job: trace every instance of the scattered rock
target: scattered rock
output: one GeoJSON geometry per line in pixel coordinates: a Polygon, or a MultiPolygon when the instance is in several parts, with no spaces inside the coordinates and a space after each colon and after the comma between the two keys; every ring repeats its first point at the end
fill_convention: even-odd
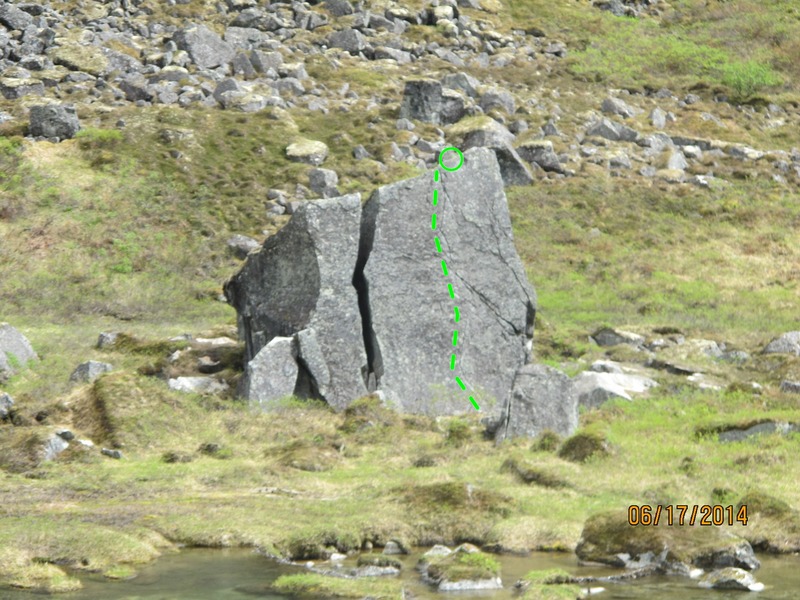
{"type": "Polygon", "coordinates": [[[324,198],[332,198],[340,195],[336,187],[338,183],[338,176],[336,172],[330,169],[314,168],[309,173],[309,186],[312,191],[320,195],[324,198]]]}
{"type": "Polygon", "coordinates": [[[795,381],[785,380],[780,383],[780,390],[785,393],[800,394],[800,381],[795,381]]]}
{"type": "Polygon", "coordinates": [[[119,335],[119,332],[100,332],[96,346],[99,350],[100,349],[112,347],[115,343],[119,335]]]}
{"type": "Polygon", "coordinates": [[[412,119],[439,124],[443,107],[442,92],[442,85],[437,81],[425,79],[406,81],[399,115],[400,119],[412,119]]]}
{"type": "Polygon", "coordinates": [[[575,387],[579,405],[589,408],[595,408],[612,399],[619,398],[631,400],[630,393],[642,393],[658,385],[654,380],[641,376],[621,373],[599,372],[582,372],[575,379],[575,387]]]}
{"type": "Polygon", "coordinates": [[[33,136],[40,136],[48,138],[71,139],[81,128],[74,106],[68,105],[37,105],[31,107],[29,132],[33,136]]]}
{"type": "Polygon", "coordinates": [[[767,421],[744,427],[732,427],[719,432],[718,439],[722,442],[736,442],[743,441],[752,437],[767,434],[767,435],[777,433],[784,435],[796,432],[800,432],[800,425],[783,422],[767,421]]]}
{"type": "Polygon", "coordinates": [[[119,450],[115,449],[101,448],[101,454],[110,458],[118,460],[123,458],[123,453],[119,450]]]}
{"type": "Polygon", "coordinates": [[[200,69],[209,69],[232,62],[235,52],[232,46],[226,42],[217,34],[203,25],[197,25],[193,24],[178,31],[173,35],[173,40],[178,49],[186,51],[194,64],[200,69]]]}
{"type": "Polygon", "coordinates": [[[56,457],[69,447],[69,443],[60,436],[55,433],[48,438],[43,447],[43,461],[49,461],[54,460],[56,457]]]}
{"type": "Polygon", "coordinates": [[[630,106],[622,100],[614,97],[608,97],[603,102],[601,106],[601,111],[604,113],[617,115],[625,118],[629,118],[641,113],[642,109],[635,108],[630,106]]]}
{"type": "Polygon", "coordinates": [[[515,111],[515,102],[513,96],[505,90],[491,89],[484,93],[480,100],[480,105],[483,111],[487,113],[494,109],[500,109],[509,115],[513,115],[515,111]]]}
{"type": "Polygon", "coordinates": [[[660,108],[656,107],[650,112],[649,119],[652,126],[657,129],[664,129],[666,126],[666,119],[667,115],[665,111],[660,108]]]}
{"type": "Polygon", "coordinates": [[[0,381],[13,375],[20,369],[25,367],[30,361],[39,359],[26,337],[8,323],[0,323],[0,381]]]}
{"type": "Polygon", "coordinates": [[[69,380],[72,382],[80,382],[89,383],[100,377],[103,373],[110,372],[113,368],[112,364],[91,360],[78,365],[70,376],[69,380]]]}
{"type": "Polygon", "coordinates": [[[260,244],[254,239],[241,234],[236,234],[227,240],[227,246],[230,252],[239,259],[245,259],[250,252],[260,247],[260,244]]]}
{"type": "Polygon", "coordinates": [[[0,421],[7,419],[11,413],[14,403],[13,398],[9,394],[5,393],[0,393],[0,421]]]}
{"type": "Polygon", "coordinates": [[[629,127],[612,121],[606,118],[603,118],[590,126],[586,132],[588,136],[595,136],[607,139],[613,141],[624,141],[635,142],[639,137],[639,133],[629,127]]]}
{"type": "Polygon", "coordinates": [[[170,389],[186,393],[209,394],[214,394],[222,392],[228,389],[228,385],[212,377],[201,377],[179,377],[167,380],[170,389]]]}
{"type": "Polygon", "coordinates": [[[768,343],[762,351],[763,354],[776,353],[793,354],[800,357],[800,331],[790,331],[779,336],[768,343]]]}
{"type": "Polygon", "coordinates": [[[525,163],[516,151],[509,145],[502,145],[504,146],[491,147],[495,154],[499,165],[504,187],[524,185],[530,185],[533,181],[533,177],[525,163]]]}
{"type": "Polygon", "coordinates": [[[354,55],[357,55],[366,48],[366,42],[363,35],[357,29],[347,28],[331,33],[328,39],[329,46],[342,49],[354,55]]]}
{"type": "Polygon", "coordinates": [[[304,139],[300,139],[288,145],[285,152],[288,159],[294,162],[300,162],[318,166],[324,162],[328,155],[329,150],[327,145],[319,141],[304,139]]]}
{"type": "Polygon", "coordinates": [[[700,587],[716,589],[731,589],[757,592],[762,591],[765,587],[763,583],[757,582],[753,575],[742,569],[733,567],[727,567],[727,568],[716,570],[704,576],[699,583],[700,587]]]}
{"type": "Polygon", "coordinates": [[[591,339],[601,347],[613,346],[620,344],[626,344],[638,347],[644,343],[645,338],[641,335],[621,330],[617,330],[610,328],[602,328],[591,335],[591,339]]]}
{"type": "Polygon", "coordinates": [[[536,140],[527,142],[517,148],[517,152],[522,158],[530,163],[538,165],[545,171],[560,173],[566,172],[554,150],[552,141],[546,140],[536,140]]]}

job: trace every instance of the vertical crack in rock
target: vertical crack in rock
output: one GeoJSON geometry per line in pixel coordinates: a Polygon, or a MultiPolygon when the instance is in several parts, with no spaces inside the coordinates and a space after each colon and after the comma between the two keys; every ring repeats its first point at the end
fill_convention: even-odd
{"type": "Polygon", "coordinates": [[[363,343],[368,363],[362,369],[362,374],[366,388],[369,392],[373,392],[379,387],[381,378],[383,374],[383,362],[379,344],[373,326],[371,309],[369,297],[369,284],[364,274],[364,270],[373,246],[375,231],[375,210],[369,205],[362,207],[358,254],[352,282],[357,294],[359,311],[361,316],[363,343]]]}

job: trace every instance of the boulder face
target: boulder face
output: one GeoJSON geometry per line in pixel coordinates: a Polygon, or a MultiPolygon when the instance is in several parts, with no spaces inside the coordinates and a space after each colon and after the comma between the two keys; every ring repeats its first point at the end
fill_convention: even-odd
{"type": "MultiPolygon", "coordinates": [[[[367,365],[357,295],[351,281],[356,265],[361,212],[360,195],[352,194],[336,198],[311,201],[299,205],[289,223],[275,235],[267,239],[260,250],[249,255],[241,271],[225,285],[227,300],[237,309],[240,335],[246,342],[246,362],[251,360],[275,337],[296,337],[299,368],[295,389],[322,398],[336,408],[343,408],[366,393],[363,371],[367,365]]],[[[263,403],[269,400],[256,386],[249,385],[247,397],[263,403]]]]}
{"type": "Polygon", "coordinates": [[[268,390],[256,382],[292,372],[285,363],[292,359],[297,365],[294,395],[321,398],[338,410],[370,392],[379,391],[387,404],[406,413],[453,414],[472,411],[471,394],[484,412],[496,419],[505,412],[518,369],[528,362],[537,300],[514,247],[500,167],[492,149],[476,148],[464,153],[463,165],[455,172],[441,170],[438,182],[431,173],[377,189],[362,208],[358,194],[311,201],[299,205],[288,224],[257,251],[249,254],[242,270],[225,285],[226,299],[236,308],[248,363],[275,338],[291,338],[291,345],[274,360],[265,353],[246,371],[265,375],[251,379],[240,390],[252,403],[267,406],[290,387],[285,382],[268,390]],[[433,190],[438,192],[438,206],[432,206],[433,190]],[[432,212],[437,214],[436,230],[432,229],[432,212]],[[451,354],[456,354],[455,370],[451,370],[451,354]],[[465,384],[466,390],[459,389],[455,376],[465,384]],[[454,330],[458,330],[457,345],[453,345],[454,330]],[[441,260],[445,259],[448,271],[445,276],[441,260]]]}
{"type": "Polygon", "coordinates": [[[364,206],[356,285],[362,289],[362,300],[369,314],[365,319],[367,353],[375,382],[390,403],[404,412],[442,414],[472,411],[466,394],[454,385],[454,374],[459,376],[484,410],[493,414],[506,404],[517,369],[528,361],[537,298],[514,247],[509,214],[498,162],[491,150],[479,147],[464,154],[464,165],[456,172],[441,171],[438,184],[431,173],[377,189],[364,206]],[[454,328],[458,330],[457,363],[455,371],[449,370],[454,328]],[[435,210],[431,203],[434,188],[439,190],[439,203],[435,210]],[[437,212],[437,230],[431,231],[431,214],[437,212]],[[455,325],[453,305],[459,307],[460,321],[455,325]],[[443,252],[438,254],[433,238],[438,236],[443,252]],[[442,259],[446,259],[449,275],[443,275],[442,259]],[[456,299],[449,298],[448,283],[452,284],[456,299]]]}

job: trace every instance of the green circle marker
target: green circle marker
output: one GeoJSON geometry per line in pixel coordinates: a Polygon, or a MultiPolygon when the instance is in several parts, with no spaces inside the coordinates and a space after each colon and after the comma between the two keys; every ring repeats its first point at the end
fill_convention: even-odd
{"type": "Polygon", "coordinates": [[[438,161],[441,167],[445,170],[449,172],[453,172],[459,170],[463,165],[464,161],[464,157],[462,152],[458,148],[454,147],[447,147],[441,151],[439,157],[438,161]],[[444,164],[443,159],[444,155],[449,151],[454,151],[459,157],[459,161],[458,165],[453,168],[449,168],[444,164]]]}
{"type": "MultiPolygon", "coordinates": [[[[456,171],[462,167],[464,162],[464,157],[462,152],[458,148],[452,147],[448,147],[440,152],[438,161],[441,168],[448,172],[452,172],[456,171]],[[447,167],[443,161],[443,156],[449,151],[454,151],[459,157],[459,161],[458,165],[452,168],[447,167]]],[[[460,377],[455,376],[454,380],[462,391],[467,391],[467,386],[460,377]]],[[[456,367],[457,357],[455,351],[450,356],[450,370],[454,371],[456,367]]],[[[461,317],[459,308],[456,304],[453,308],[454,312],[454,323],[458,324],[461,317]]],[[[433,207],[437,207],[439,203],[438,190],[434,189],[432,196],[432,203],[433,207]]],[[[434,236],[434,241],[437,252],[443,254],[443,250],[438,236],[434,236]]],[[[459,331],[454,328],[453,333],[452,344],[454,348],[457,348],[459,331]]],[[[480,407],[473,395],[469,395],[469,400],[475,410],[480,412],[480,407]]],[[[434,232],[437,228],[437,214],[434,212],[431,219],[431,227],[434,232]]],[[[443,276],[447,277],[449,273],[445,259],[441,261],[443,276]]],[[[448,283],[447,285],[450,298],[455,300],[455,294],[452,284],[448,283]]],[[[434,182],[439,182],[440,178],[439,169],[434,169],[434,182]]]]}

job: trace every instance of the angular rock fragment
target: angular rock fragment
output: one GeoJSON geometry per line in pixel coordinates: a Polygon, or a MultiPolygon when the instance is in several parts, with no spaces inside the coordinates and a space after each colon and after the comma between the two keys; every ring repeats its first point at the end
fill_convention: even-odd
{"type": "Polygon", "coordinates": [[[532,164],[536,164],[546,171],[561,173],[566,172],[561,164],[558,157],[553,148],[553,142],[546,140],[537,140],[524,143],[516,149],[520,157],[532,164]]]}
{"type": "Polygon", "coordinates": [[[575,386],[579,405],[591,408],[597,407],[609,400],[617,398],[631,400],[630,393],[641,393],[658,385],[654,380],[641,376],[620,373],[582,372],[575,379],[575,386]]]}
{"type": "Polygon", "coordinates": [[[240,395],[250,401],[251,405],[267,410],[272,403],[293,394],[297,383],[298,367],[293,339],[289,337],[275,337],[254,356],[248,363],[238,391],[240,395]]]}
{"type": "Polygon", "coordinates": [[[70,105],[39,105],[31,107],[29,133],[34,136],[41,136],[49,138],[70,139],[79,131],[81,127],[74,107],[70,105]]]}
{"type": "Polygon", "coordinates": [[[286,155],[288,159],[294,162],[301,162],[317,166],[322,164],[328,156],[328,146],[322,142],[314,140],[300,139],[287,146],[286,151],[286,155]]]}
{"type": "Polygon", "coordinates": [[[791,331],[783,334],[769,342],[761,352],[765,354],[774,353],[780,353],[793,354],[800,357],[800,331],[791,331]]]}

